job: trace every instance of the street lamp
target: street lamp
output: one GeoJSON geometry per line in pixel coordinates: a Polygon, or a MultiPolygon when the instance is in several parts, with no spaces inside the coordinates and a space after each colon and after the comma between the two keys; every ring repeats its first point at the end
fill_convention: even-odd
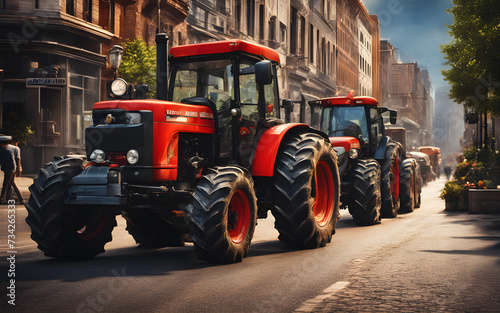
{"type": "Polygon", "coordinates": [[[110,61],[112,67],[116,78],[117,69],[119,68],[121,61],[123,53],[123,49],[122,47],[118,45],[114,45],[109,51],[110,61]]]}

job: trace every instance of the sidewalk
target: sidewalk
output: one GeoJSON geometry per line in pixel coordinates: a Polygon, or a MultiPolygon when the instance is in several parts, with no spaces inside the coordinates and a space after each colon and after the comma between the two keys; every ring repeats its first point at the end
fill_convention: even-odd
{"type": "MultiPolygon", "coordinates": [[[[30,193],[28,189],[33,183],[33,178],[29,177],[16,177],[15,180],[16,184],[20,190],[22,195],[25,202],[27,202],[30,196],[30,193]]],[[[3,181],[4,175],[3,171],[0,171],[0,188],[3,181]]],[[[15,196],[15,192],[13,192],[14,197],[15,196]]]]}

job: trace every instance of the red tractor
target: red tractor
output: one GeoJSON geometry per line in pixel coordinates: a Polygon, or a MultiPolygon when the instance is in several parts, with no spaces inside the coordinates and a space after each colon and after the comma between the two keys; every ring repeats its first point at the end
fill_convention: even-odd
{"type": "Polygon", "coordinates": [[[397,112],[383,107],[378,107],[378,101],[371,97],[353,97],[351,93],[346,97],[336,97],[321,99],[308,102],[313,107],[321,107],[321,116],[318,121],[318,127],[330,137],[330,141],[338,155],[340,176],[342,183],[342,192],[341,201],[343,209],[347,207],[356,223],[360,225],[372,225],[380,222],[381,217],[395,218],[399,212],[411,212],[418,203],[417,173],[416,169],[418,165],[414,159],[410,158],[406,159],[406,154],[401,144],[386,136],[382,113],[389,111],[391,124],[396,124],[397,112]]]}
{"type": "Polygon", "coordinates": [[[273,49],[239,40],[233,40],[174,47],[169,52],[170,82],[166,87],[166,35],[160,33],[157,37],[158,47],[157,99],[139,99],[144,92],[144,86],[133,87],[120,78],[112,83],[111,90],[115,100],[99,102],[93,106],[93,124],[85,130],[87,158],[64,156],[46,164],[30,188],[31,196],[26,206],[29,214],[26,220],[32,231],[32,237],[46,256],[68,259],[90,258],[102,252],[116,224],[116,215],[120,214],[127,220],[127,230],[140,245],[158,247],[183,245],[189,234],[199,258],[212,262],[227,263],[241,261],[247,254],[258,218],[265,218],[270,209],[276,220],[275,225],[281,241],[298,248],[313,248],[325,246],[331,240],[339,214],[340,183],[336,156],[326,135],[303,124],[285,124],[280,119],[277,74],[279,55],[273,49]]]}

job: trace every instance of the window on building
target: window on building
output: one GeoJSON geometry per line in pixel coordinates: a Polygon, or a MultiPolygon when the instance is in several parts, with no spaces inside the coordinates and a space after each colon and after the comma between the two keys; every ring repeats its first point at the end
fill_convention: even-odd
{"type": "Polygon", "coordinates": [[[66,0],[66,13],[71,15],[75,15],[75,9],[74,0],[66,0]]]}
{"type": "Polygon", "coordinates": [[[226,6],[225,0],[217,0],[216,5],[216,9],[217,11],[222,13],[226,13],[226,9],[225,4],[226,6]]]}
{"type": "Polygon", "coordinates": [[[269,21],[269,41],[276,41],[276,17],[274,16],[272,16],[269,21]]]}
{"type": "Polygon", "coordinates": [[[306,38],[305,31],[306,33],[305,26],[305,18],[306,17],[302,16],[300,18],[300,49],[299,53],[302,55],[304,55],[305,47],[305,36],[306,38]]]}
{"type": "Polygon", "coordinates": [[[101,1],[99,1],[99,24],[102,28],[114,33],[114,29],[115,21],[114,23],[115,15],[115,0],[109,0],[109,2],[101,1]]]}
{"type": "Polygon", "coordinates": [[[328,50],[327,53],[325,57],[326,61],[326,74],[329,76],[331,73],[331,63],[330,58],[331,52],[331,45],[329,42],[327,46],[328,50]]]}
{"type": "Polygon", "coordinates": [[[298,24],[297,8],[291,7],[290,24],[290,54],[297,54],[298,24]]]}
{"type": "Polygon", "coordinates": [[[83,19],[88,22],[92,22],[92,0],[84,0],[83,7],[83,19]]]}
{"type": "Polygon", "coordinates": [[[326,46],[326,42],[324,37],[322,40],[321,47],[322,45],[321,58],[321,71],[324,73],[326,73],[327,55],[326,46]]]}
{"type": "Polygon", "coordinates": [[[310,24],[309,41],[309,61],[310,63],[314,63],[314,28],[312,24],[310,24]]]}
{"type": "Polygon", "coordinates": [[[286,40],[287,36],[286,31],[286,26],[282,23],[280,21],[280,41],[281,43],[285,43],[286,45],[286,40]]]}
{"type": "Polygon", "coordinates": [[[235,26],[236,30],[241,30],[241,0],[236,0],[235,3],[235,26]]]}
{"type": "Polygon", "coordinates": [[[317,56],[316,60],[317,62],[316,66],[320,66],[321,59],[320,40],[320,36],[319,29],[317,29],[316,32],[316,44],[317,56]]]}
{"type": "Polygon", "coordinates": [[[206,27],[206,14],[205,10],[201,9],[202,8],[197,7],[195,11],[195,17],[198,21],[200,26],[206,27]]]}
{"type": "Polygon", "coordinates": [[[254,36],[254,29],[255,9],[255,0],[247,0],[247,27],[248,35],[252,37],[254,36]]]}
{"type": "Polygon", "coordinates": [[[260,40],[264,40],[264,27],[265,15],[264,6],[262,3],[259,7],[259,38],[260,40]]]}

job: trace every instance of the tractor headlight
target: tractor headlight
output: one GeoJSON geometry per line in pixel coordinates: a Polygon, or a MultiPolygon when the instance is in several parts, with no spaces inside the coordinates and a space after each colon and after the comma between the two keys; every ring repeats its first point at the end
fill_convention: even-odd
{"type": "Polygon", "coordinates": [[[127,112],[125,116],[125,124],[137,124],[141,123],[141,117],[140,113],[131,113],[127,112]]]}
{"type": "Polygon", "coordinates": [[[350,149],[349,153],[349,157],[352,159],[357,159],[359,156],[359,151],[356,149],[350,149]]]}
{"type": "Polygon", "coordinates": [[[111,92],[112,92],[114,96],[120,97],[124,95],[125,95],[128,86],[126,81],[120,78],[116,78],[118,79],[113,80],[111,84],[111,92]]]}
{"type": "Polygon", "coordinates": [[[139,154],[137,150],[133,149],[132,149],[127,152],[126,157],[129,164],[133,165],[137,163],[139,159],[139,154]]]}
{"type": "Polygon", "coordinates": [[[93,151],[90,156],[90,160],[95,163],[101,163],[105,161],[106,160],[106,156],[104,152],[105,151],[99,150],[101,149],[97,149],[93,151]]]}

